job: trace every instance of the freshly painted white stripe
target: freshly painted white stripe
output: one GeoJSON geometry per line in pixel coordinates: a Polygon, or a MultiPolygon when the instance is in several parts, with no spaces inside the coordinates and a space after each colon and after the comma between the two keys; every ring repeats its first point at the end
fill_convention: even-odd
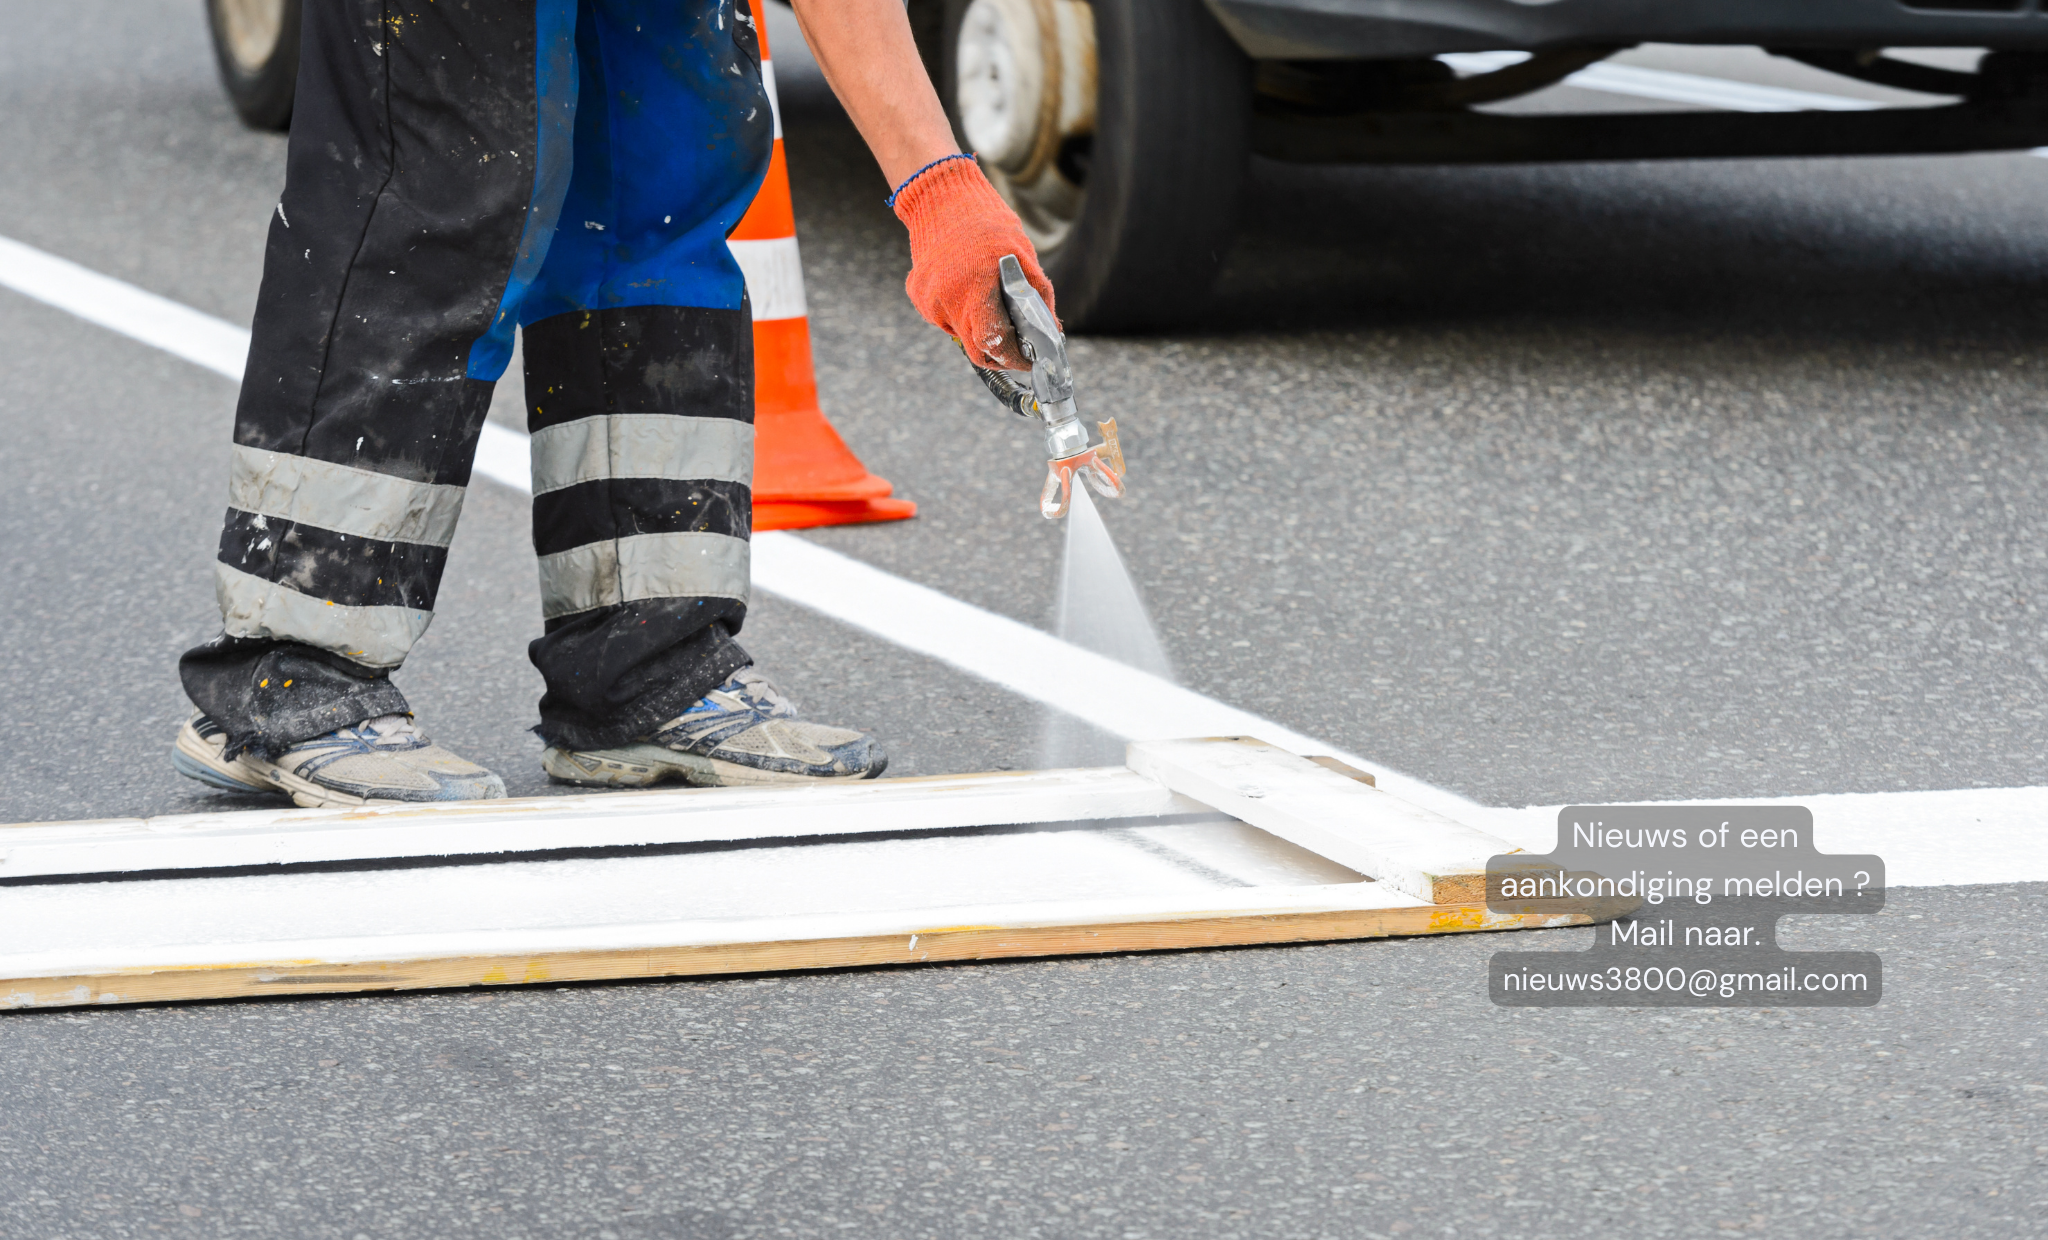
{"type": "Polygon", "coordinates": [[[531,494],[533,480],[529,435],[495,422],[486,421],[483,426],[477,454],[472,464],[472,473],[516,490],[531,494]]]}
{"type": "Polygon", "coordinates": [[[726,243],[745,276],[753,320],[760,321],[801,318],[808,314],[797,238],[793,236],[767,240],[730,240],[726,243]]]}
{"type": "Polygon", "coordinates": [[[465,495],[462,487],[422,483],[327,461],[233,445],[230,456],[230,507],[376,541],[400,541],[442,547],[450,545],[465,495]]]}
{"type": "Polygon", "coordinates": [[[539,558],[539,573],[544,618],[549,620],[619,603],[661,598],[719,597],[746,600],[749,595],[749,541],[708,531],[635,535],[588,544],[539,558]]]}
{"type": "Polygon", "coordinates": [[[21,243],[0,236],[0,285],[239,381],[243,375],[249,344],[249,333],[219,319],[21,243]]]}
{"type": "MultiPolygon", "coordinates": [[[[1594,91],[1748,112],[1785,112],[1809,110],[1852,111],[1874,110],[1886,106],[1868,100],[1604,62],[1589,66],[1561,80],[1566,85],[1594,91]]],[[[1445,55],[1438,58],[1463,74],[1490,72],[1528,59],[1525,52],[1489,52],[1445,55]]]]}
{"type": "MultiPolygon", "coordinates": [[[[1676,802],[1695,805],[1798,804],[1814,814],[1816,846],[1828,853],[1874,853],[1885,859],[1888,883],[1894,887],[1981,884],[2048,880],[2048,787],[1796,795],[1676,802]]],[[[1458,815],[1460,820],[1506,839],[1531,852],[1548,852],[1554,847],[1559,806],[1506,809],[1474,806],[1458,815]]]]}
{"type": "Polygon", "coordinates": [[[346,606],[302,594],[281,583],[269,581],[215,561],[216,591],[225,630],[230,636],[287,639],[334,652],[371,667],[394,668],[402,664],[411,647],[426,630],[432,619],[432,612],[393,606],[346,606]]]}
{"type": "Polygon", "coordinates": [[[632,478],[686,481],[705,479],[750,484],[753,464],[754,426],[728,418],[690,417],[671,414],[614,414],[592,416],[542,429],[531,436],[532,492],[537,495],[600,479],[632,478]]]}

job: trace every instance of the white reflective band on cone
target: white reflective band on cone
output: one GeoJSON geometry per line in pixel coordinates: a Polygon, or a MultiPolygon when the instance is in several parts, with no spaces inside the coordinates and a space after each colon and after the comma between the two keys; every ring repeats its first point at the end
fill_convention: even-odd
{"type": "Polygon", "coordinates": [[[754,322],[807,317],[807,306],[797,239],[793,236],[768,240],[729,240],[727,244],[745,276],[754,322]]]}

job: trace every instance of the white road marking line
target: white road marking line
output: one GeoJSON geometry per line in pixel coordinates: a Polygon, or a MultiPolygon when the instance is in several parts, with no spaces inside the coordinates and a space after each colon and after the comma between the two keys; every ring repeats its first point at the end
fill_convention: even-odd
{"type": "MultiPolygon", "coordinates": [[[[1812,810],[1816,847],[1827,853],[1873,853],[1883,859],[1891,886],[1936,886],[2048,881],[2048,786],[1781,796],[1673,802],[1663,804],[1799,804],[1812,810]]],[[[1459,820],[1532,851],[1545,853],[1554,845],[1559,806],[1516,809],[1475,808],[1462,814],[1459,820]]]]}
{"type": "MultiPolygon", "coordinates": [[[[1027,626],[786,533],[764,533],[755,538],[754,583],[814,611],[1128,738],[1247,734],[1301,754],[1324,754],[1374,772],[1387,792],[1538,851],[1548,851],[1554,838],[1557,807],[1490,808],[1239,709],[1089,652],[1027,626]]],[[[2048,787],[1751,798],[1812,806],[1817,835],[1829,851],[1869,851],[1886,857],[1892,886],[2048,880],[2048,787]]],[[[20,243],[0,236],[0,285],[240,382],[250,334],[242,328],[20,243]]],[[[474,472],[522,492],[531,489],[528,436],[487,421],[474,472]]]]}
{"type": "Polygon", "coordinates": [[[158,348],[239,382],[242,377],[249,345],[249,332],[212,316],[8,238],[0,237],[0,284],[93,323],[158,348]]]}

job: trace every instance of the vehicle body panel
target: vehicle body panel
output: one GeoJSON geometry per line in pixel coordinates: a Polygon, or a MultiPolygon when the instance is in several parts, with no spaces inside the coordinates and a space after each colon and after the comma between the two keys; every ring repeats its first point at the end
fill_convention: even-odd
{"type": "Polygon", "coordinates": [[[1846,48],[1940,46],[2048,49],[2048,0],[1975,0],[1978,10],[1909,8],[1893,0],[1203,0],[1234,39],[1251,57],[1265,59],[1406,59],[1469,51],[1632,45],[1647,42],[1711,45],[1846,48]]]}

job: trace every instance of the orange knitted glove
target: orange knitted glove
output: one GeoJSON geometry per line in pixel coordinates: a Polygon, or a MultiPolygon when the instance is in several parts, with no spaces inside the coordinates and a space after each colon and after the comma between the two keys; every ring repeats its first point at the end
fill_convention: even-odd
{"type": "Polygon", "coordinates": [[[1003,255],[1015,253],[1026,276],[1051,308],[1055,295],[1016,216],[971,159],[953,159],[930,166],[911,178],[892,198],[892,209],[909,230],[913,265],[905,284],[907,294],[924,319],[961,342],[971,362],[980,367],[1025,370],[1030,368],[1018,348],[1014,329],[1000,298],[998,264],[1003,255]]]}

